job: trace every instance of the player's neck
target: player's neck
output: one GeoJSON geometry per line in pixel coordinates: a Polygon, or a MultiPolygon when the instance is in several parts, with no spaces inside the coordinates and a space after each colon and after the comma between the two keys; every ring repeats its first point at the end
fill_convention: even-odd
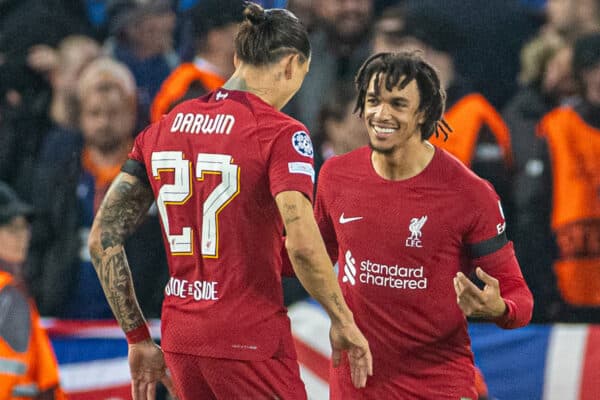
{"type": "Polygon", "coordinates": [[[371,162],[376,173],[383,178],[389,180],[398,181],[411,178],[421,173],[427,166],[433,158],[435,152],[434,148],[428,141],[419,141],[415,143],[407,143],[405,146],[395,149],[394,152],[389,154],[373,151],[371,155],[371,162]]]}
{"type": "Polygon", "coordinates": [[[273,90],[276,84],[273,80],[270,73],[266,71],[252,70],[243,68],[236,71],[222,87],[226,89],[231,90],[247,91],[255,95],[268,104],[280,110],[281,96],[276,90],[273,90]]]}

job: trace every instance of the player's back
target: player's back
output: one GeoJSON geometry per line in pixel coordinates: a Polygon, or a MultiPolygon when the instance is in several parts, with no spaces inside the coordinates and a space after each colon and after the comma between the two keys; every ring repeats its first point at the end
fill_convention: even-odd
{"type": "Polygon", "coordinates": [[[280,273],[283,224],[274,199],[275,194],[285,190],[296,190],[312,197],[312,147],[302,124],[276,110],[255,96],[246,92],[220,89],[203,97],[182,103],[137,138],[133,158],[142,158],[154,192],[161,217],[171,277],[166,289],[163,310],[163,347],[168,351],[234,359],[267,359],[277,354],[291,357],[295,356],[289,330],[289,323],[283,303],[280,273]]]}

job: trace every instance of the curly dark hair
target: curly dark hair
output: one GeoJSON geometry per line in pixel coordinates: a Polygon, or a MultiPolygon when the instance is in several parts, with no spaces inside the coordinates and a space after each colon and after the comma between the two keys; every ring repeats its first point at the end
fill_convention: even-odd
{"type": "Polygon", "coordinates": [[[395,87],[402,89],[411,82],[415,79],[419,90],[420,100],[418,111],[424,112],[425,120],[420,128],[422,140],[427,140],[434,132],[437,138],[440,132],[444,135],[444,140],[448,139],[448,133],[453,131],[443,117],[445,109],[446,94],[440,83],[437,73],[433,67],[429,64],[416,52],[401,52],[399,53],[378,53],[367,59],[359,69],[355,78],[355,84],[358,91],[358,95],[354,112],[358,111],[360,116],[363,116],[366,94],[371,79],[375,76],[375,89],[377,96],[381,87],[381,79],[384,79],[385,88],[390,91],[395,87]]]}

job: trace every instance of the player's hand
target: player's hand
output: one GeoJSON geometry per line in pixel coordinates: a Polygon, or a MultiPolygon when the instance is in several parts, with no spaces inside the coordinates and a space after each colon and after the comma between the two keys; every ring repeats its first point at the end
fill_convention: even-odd
{"type": "Polygon", "coordinates": [[[158,381],[162,382],[173,397],[177,399],[175,389],[170,377],[167,372],[162,349],[151,340],[146,340],[141,342],[129,345],[129,362],[132,381],[132,392],[133,400],[154,400],[156,396],[156,385],[158,381]]]}
{"type": "Polygon", "coordinates": [[[498,280],[484,272],[479,266],[476,270],[476,275],[481,281],[485,283],[483,290],[481,290],[461,272],[457,273],[454,279],[454,288],[456,293],[458,305],[464,314],[469,317],[493,319],[502,316],[506,310],[506,305],[501,296],[498,280]]]}
{"type": "Polygon", "coordinates": [[[366,386],[367,376],[371,376],[373,372],[372,361],[372,355],[367,341],[354,322],[350,324],[332,323],[330,330],[330,340],[332,348],[332,356],[333,366],[337,368],[340,363],[342,355],[342,351],[347,351],[351,373],[352,381],[356,388],[362,388],[366,386]]]}

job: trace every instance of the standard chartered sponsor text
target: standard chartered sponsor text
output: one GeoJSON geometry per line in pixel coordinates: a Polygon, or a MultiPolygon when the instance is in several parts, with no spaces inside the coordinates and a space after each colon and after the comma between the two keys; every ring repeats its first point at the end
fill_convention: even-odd
{"type": "Polygon", "coordinates": [[[365,260],[360,263],[360,268],[359,281],[364,284],[400,289],[419,290],[427,289],[428,279],[424,275],[424,266],[413,267],[409,267],[394,265],[387,265],[378,263],[374,263],[369,260],[365,260]]]}

